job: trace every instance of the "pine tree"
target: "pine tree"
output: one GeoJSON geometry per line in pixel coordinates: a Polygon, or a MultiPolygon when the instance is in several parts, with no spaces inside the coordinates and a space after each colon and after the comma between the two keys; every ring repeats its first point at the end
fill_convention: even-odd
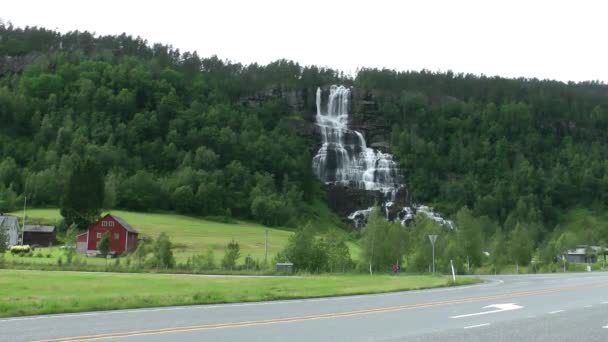
{"type": "Polygon", "coordinates": [[[104,202],[104,194],[105,190],[104,181],[104,177],[99,166],[93,161],[88,159],[83,162],[78,163],[70,175],[67,182],[65,192],[61,204],[61,214],[64,218],[67,225],[76,224],[79,229],[85,229],[99,218],[104,202]]]}

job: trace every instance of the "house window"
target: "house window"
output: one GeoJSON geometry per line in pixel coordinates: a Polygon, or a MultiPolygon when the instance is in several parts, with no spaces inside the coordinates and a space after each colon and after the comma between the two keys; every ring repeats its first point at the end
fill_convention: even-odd
{"type": "Polygon", "coordinates": [[[110,227],[114,227],[114,221],[109,221],[108,224],[110,227]]]}
{"type": "Polygon", "coordinates": [[[108,222],[106,221],[102,221],[101,225],[103,226],[101,227],[107,227],[108,222]]]}
{"type": "Polygon", "coordinates": [[[97,237],[98,239],[102,238],[102,233],[101,232],[97,232],[97,237]]]}
{"type": "Polygon", "coordinates": [[[119,233],[114,233],[114,238],[115,240],[119,240],[119,233]]]}

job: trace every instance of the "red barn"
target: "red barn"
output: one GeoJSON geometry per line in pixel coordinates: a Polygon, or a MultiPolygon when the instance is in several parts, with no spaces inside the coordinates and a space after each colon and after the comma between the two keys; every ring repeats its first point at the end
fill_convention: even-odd
{"type": "Polygon", "coordinates": [[[133,250],[137,247],[138,236],[138,232],[123,219],[117,216],[108,214],[90,226],[86,232],[82,233],[77,236],[77,250],[82,253],[91,254],[98,254],[97,245],[105,233],[110,233],[110,251],[117,254],[121,254],[133,250]]]}

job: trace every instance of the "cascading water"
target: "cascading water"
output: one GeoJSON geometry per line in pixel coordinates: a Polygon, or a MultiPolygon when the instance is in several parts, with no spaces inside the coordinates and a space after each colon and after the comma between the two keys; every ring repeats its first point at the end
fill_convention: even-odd
{"type": "MultiPolygon", "coordinates": [[[[313,171],[323,182],[362,190],[382,192],[384,198],[382,205],[388,218],[388,210],[392,207],[399,190],[405,187],[398,165],[391,154],[385,153],[368,147],[362,133],[348,128],[349,113],[351,90],[343,86],[331,85],[327,101],[327,106],[323,107],[322,99],[323,95],[321,88],[316,89],[316,105],[317,109],[316,122],[319,127],[322,138],[322,145],[313,159],[313,171]]],[[[398,219],[404,224],[413,218],[417,208],[421,208],[420,212],[425,212],[428,216],[442,224],[450,223],[432,212],[428,207],[421,206],[405,207],[399,212],[398,219]]],[[[368,208],[355,211],[348,216],[358,226],[364,223],[372,208],[368,208]]]]}
{"type": "Polygon", "coordinates": [[[342,86],[331,86],[326,109],[322,109],[322,92],[319,87],[316,94],[317,112],[316,121],[320,128],[323,144],[317,154],[313,159],[313,169],[317,176],[324,182],[353,187],[364,190],[377,191],[383,192],[390,200],[394,199],[394,195],[403,182],[399,175],[398,165],[393,159],[392,155],[367,147],[364,137],[360,132],[348,129],[350,90],[342,86]]]}

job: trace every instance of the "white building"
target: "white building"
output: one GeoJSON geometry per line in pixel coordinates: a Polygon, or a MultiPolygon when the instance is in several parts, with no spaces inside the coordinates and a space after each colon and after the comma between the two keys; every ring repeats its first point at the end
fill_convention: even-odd
{"type": "Polygon", "coordinates": [[[6,234],[7,238],[7,248],[18,244],[19,235],[20,233],[20,229],[17,217],[11,216],[0,216],[0,229],[6,234]]]}

